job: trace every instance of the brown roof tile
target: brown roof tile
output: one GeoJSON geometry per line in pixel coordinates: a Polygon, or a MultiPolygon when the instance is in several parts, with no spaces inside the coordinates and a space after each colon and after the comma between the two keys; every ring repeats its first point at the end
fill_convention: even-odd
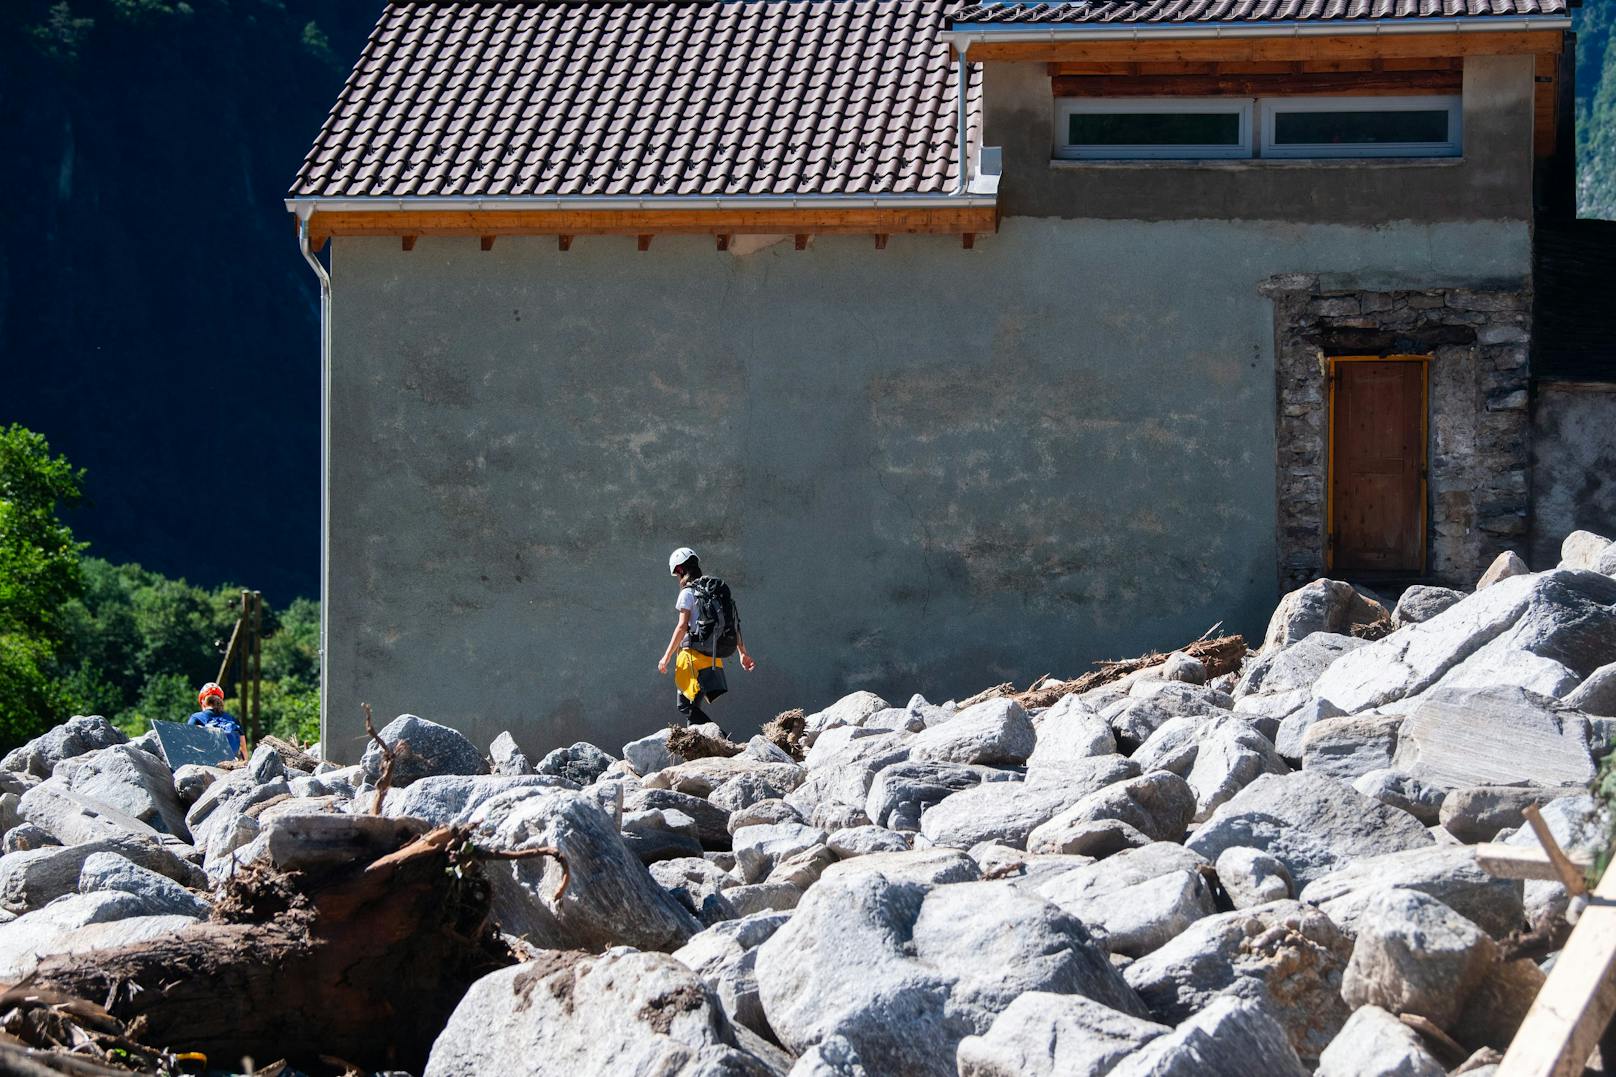
{"type": "MultiPolygon", "coordinates": [[[[956,85],[947,45],[938,38],[955,0],[583,0],[571,3],[521,0],[397,0],[387,7],[295,180],[290,197],[917,194],[944,194],[956,184],[956,85]]],[[[969,134],[979,126],[980,76],[973,72],[967,97],[969,134]]]]}
{"type": "Polygon", "coordinates": [[[1398,18],[1517,17],[1533,15],[1567,15],[1569,0],[1300,0],[1143,0],[1082,0],[1052,3],[999,0],[995,2],[968,4],[951,13],[951,26],[973,25],[1150,23],[1180,25],[1188,23],[1278,21],[1316,22],[1398,18]]]}

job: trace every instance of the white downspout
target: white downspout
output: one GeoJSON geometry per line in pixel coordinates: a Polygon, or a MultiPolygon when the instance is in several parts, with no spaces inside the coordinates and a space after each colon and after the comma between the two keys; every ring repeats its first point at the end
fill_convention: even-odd
{"type": "Polygon", "coordinates": [[[968,75],[968,64],[965,45],[956,49],[957,63],[957,183],[955,193],[963,195],[969,187],[968,164],[967,107],[968,75]]]}
{"type": "Polygon", "coordinates": [[[320,592],[320,745],[322,758],[329,758],[328,662],[330,536],[329,525],[330,493],[330,400],[331,378],[331,279],[328,271],[309,248],[309,215],[306,211],[298,216],[298,234],[301,253],[317,274],[320,291],[320,379],[320,592]]]}

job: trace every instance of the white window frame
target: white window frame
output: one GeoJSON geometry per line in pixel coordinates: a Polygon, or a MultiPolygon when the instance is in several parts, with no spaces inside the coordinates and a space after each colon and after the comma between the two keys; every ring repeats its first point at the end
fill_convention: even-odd
{"type": "Polygon", "coordinates": [[[1426,95],[1422,96],[1268,97],[1257,100],[1261,124],[1260,151],[1262,157],[1278,159],[1321,158],[1452,157],[1462,153],[1462,108],[1460,95],[1426,95]],[[1448,115],[1448,139],[1442,143],[1297,144],[1275,146],[1275,126],[1278,113],[1350,111],[1380,112],[1445,110],[1448,115]]]}
{"type": "Polygon", "coordinates": [[[1231,97],[1156,97],[1059,98],[1055,111],[1055,150],[1057,158],[1075,160],[1191,159],[1247,159],[1253,157],[1253,118],[1255,99],[1231,97]],[[1074,145],[1068,141],[1069,117],[1075,114],[1106,114],[1123,112],[1171,114],[1192,113],[1233,113],[1239,116],[1239,145],[1158,145],[1152,144],[1087,147],[1074,145]]]}

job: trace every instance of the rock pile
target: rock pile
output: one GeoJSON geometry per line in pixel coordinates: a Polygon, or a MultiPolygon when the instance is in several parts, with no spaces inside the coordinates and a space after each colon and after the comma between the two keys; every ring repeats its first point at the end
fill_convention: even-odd
{"type": "Polygon", "coordinates": [[[283,894],[273,918],[333,914],[333,900],[297,898],[307,879],[426,841],[475,842],[489,859],[462,884],[482,930],[496,924],[505,965],[460,988],[415,1055],[353,1060],[442,1076],[491,1072],[852,1075],[1440,1074],[1462,1065],[1479,1074],[1512,1037],[1544,975],[1532,947],[1574,910],[1559,884],[1498,880],[1479,870],[1470,843],[1533,841],[1521,813],[1536,804],[1567,849],[1596,851],[1606,830],[1586,790],[1616,724],[1616,548],[1574,535],[1563,566],[1537,574],[1505,561],[1472,593],[1412,588],[1394,610],[1339,581],[1318,581],[1287,597],[1239,671],[1208,679],[1204,663],[1183,654],[1031,710],[1006,693],[965,707],[915,696],[899,706],[863,691],[779,725],[790,735],[733,744],[717,726],[653,733],[612,754],[582,742],[530,762],[507,733],[483,753],[455,731],[409,714],[396,719],[356,766],[340,766],[261,747],[240,769],[168,766],[97,718],[74,718],[0,763],[0,981],[10,983],[76,955],[184,936],[229,906],[283,894]]]}

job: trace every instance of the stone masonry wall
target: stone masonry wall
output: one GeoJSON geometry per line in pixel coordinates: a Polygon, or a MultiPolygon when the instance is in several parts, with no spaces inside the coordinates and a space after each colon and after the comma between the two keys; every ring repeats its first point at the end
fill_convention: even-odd
{"type": "Polygon", "coordinates": [[[1260,290],[1273,300],[1276,318],[1278,569],[1281,590],[1287,590],[1325,574],[1328,425],[1327,359],[1336,355],[1431,355],[1429,370],[1427,577],[1446,585],[1469,587],[1500,550],[1521,547],[1529,530],[1530,415],[1528,405],[1528,354],[1530,293],[1522,289],[1481,290],[1323,291],[1316,276],[1288,275],[1269,279],[1260,290]]]}

